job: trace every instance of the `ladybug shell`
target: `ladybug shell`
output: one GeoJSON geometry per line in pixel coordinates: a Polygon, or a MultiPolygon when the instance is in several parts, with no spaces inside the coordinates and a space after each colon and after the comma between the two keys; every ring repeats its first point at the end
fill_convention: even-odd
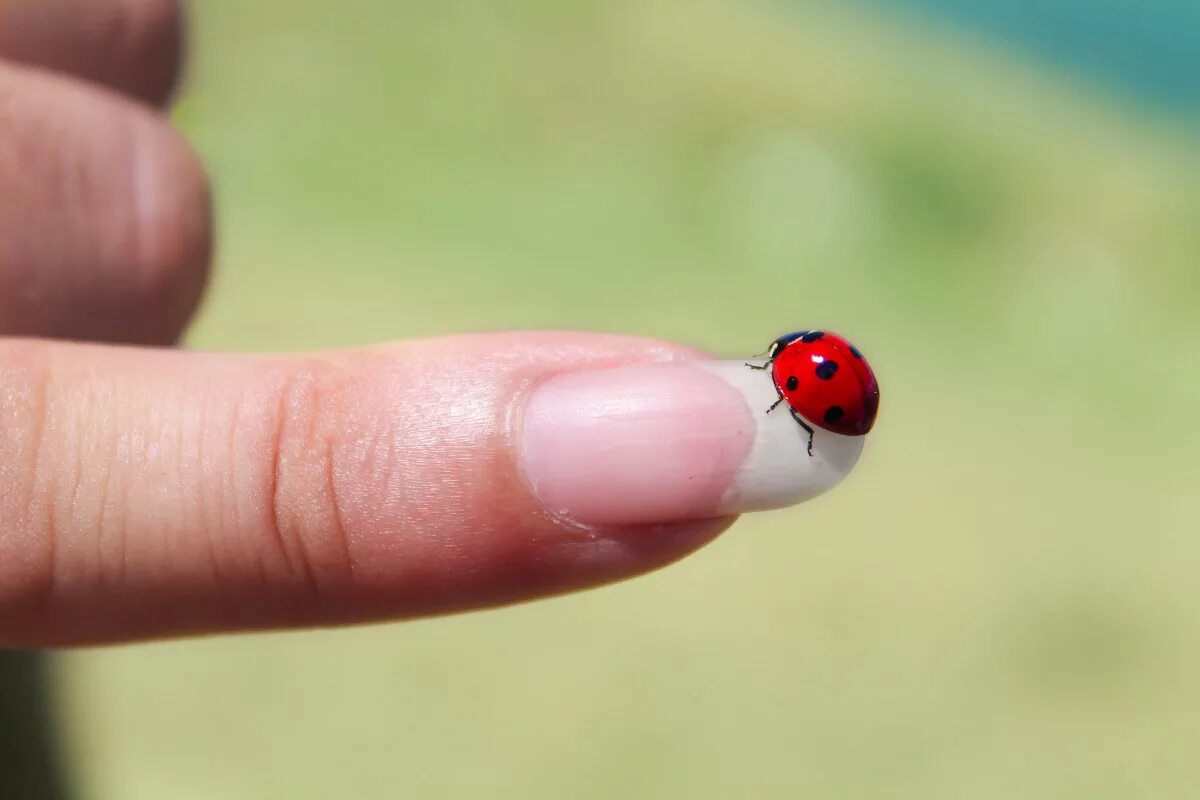
{"type": "Polygon", "coordinates": [[[793,333],[781,338],[771,347],[772,377],[777,389],[793,410],[814,425],[835,433],[850,436],[863,436],[871,430],[876,418],[879,402],[879,389],[874,373],[861,353],[843,337],[823,331],[793,333]]]}

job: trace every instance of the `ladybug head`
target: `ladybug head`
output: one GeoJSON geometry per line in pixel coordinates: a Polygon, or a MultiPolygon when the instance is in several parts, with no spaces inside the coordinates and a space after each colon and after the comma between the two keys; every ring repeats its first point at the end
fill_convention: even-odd
{"type": "Polygon", "coordinates": [[[770,346],[767,352],[767,356],[772,359],[776,358],[784,349],[797,340],[802,340],[806,342],[812,342],[824,337],[824,331],[799,331],[786,334],[776,339],[770,346]]]}

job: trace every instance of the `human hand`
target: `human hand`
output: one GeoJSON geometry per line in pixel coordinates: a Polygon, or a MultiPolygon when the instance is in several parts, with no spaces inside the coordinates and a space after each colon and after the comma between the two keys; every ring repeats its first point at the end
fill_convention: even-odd
{"type": "Polygon", "coordinates": [[[787,416],[761,414],[776,396],[765,376],[676,345],[641,339],[580,333],[503,334],[417,341],[361,350],[292,356],[232,356],[128,346],[172,344],[183,330],[201,295],[210,255],[211,226],[206,181],[195,157],[158,112],[178,77],[181,21],[171,0],[7,0],[0,10],[0,178],[0,336],[0,356],[0,646],[57,646],[209,632],[342,623],[443,613],[550,595],[638,574],[683,556],[724,530],[737,512],[798,502],[835,484],[853,465],[862,440],[828,436],[818,440],[817,457],[794,460],[804,441],[787,416]],[[71,344],[50,339],[92,340],[109,344],[71,344]]]}

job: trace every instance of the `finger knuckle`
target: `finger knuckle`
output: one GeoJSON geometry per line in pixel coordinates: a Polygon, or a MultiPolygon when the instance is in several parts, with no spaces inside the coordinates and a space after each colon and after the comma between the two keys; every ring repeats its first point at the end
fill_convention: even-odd
{"type": "Polygon", "coordinates": [[[325,598],[345,590],[353,576],[350,544],[344,524],[343,500],[337,489],[336,413],[331,398],[336,396],[337,375],[321,364],[307,364],[282,381],[278,393],[272,440],[268,448],[270,497],[268,536],[279,564],[292,584],[302,587],[307,593],[325,598]]]}

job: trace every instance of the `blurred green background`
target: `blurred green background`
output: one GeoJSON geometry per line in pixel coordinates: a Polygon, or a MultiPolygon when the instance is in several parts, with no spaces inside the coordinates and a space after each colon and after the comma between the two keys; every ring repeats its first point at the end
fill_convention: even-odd
{"type": "Polygon", "coordinates": [[[855,338],[880,372],[885,406],[860,468],[840,490],[799,509],[748,518],[696,557],[645,579],[554,601],[424,623],[150,645],[73,654],[61,664],[68,743],[88,797],[106,800],[217,798],[1070,798],[1191,797],[1200,781],[1200,510],[1193,410],[1200,395],[1200,148],[1193,128],[965,32],[829,2],[470,0],[418,3],[377,0],[207,0],[194,4],[196,59],[177,117],[212,169],[222,223],[218,275],[191,342],[197,348],[299,350],[460,331],[568,327],[664,336],[735,355],[755,352],[781,331],[825,325],[855,338]]]}

